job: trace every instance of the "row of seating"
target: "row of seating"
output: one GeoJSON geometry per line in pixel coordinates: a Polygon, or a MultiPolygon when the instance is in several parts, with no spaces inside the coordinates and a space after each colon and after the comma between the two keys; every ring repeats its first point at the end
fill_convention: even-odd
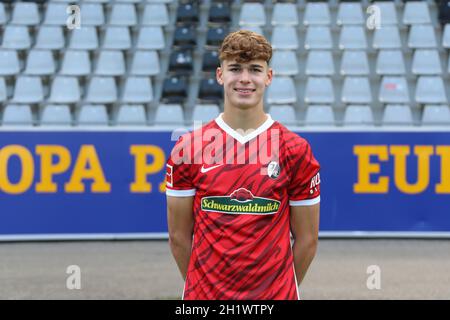
{"type": "MultiPolygon", "coordinates": [[[[148,125],[149,119],[144,105],[122,105],[114,112],[110,116],[105,105],[83,105],[72,112],[68,105],[47,105],[42,108],[39,115],[33,114],[32,108],[28,105],[10,105],[4,108],[2,126],[19,125],[29,125],[37,124],[45,126],[54,125],[66,126],[75,125],[81,126],[86,125],[148,125]]],[[[286,125],[297,125],[301,124],[312,125],[333,125],[337,124],[332,107],[327,105],[315,105],[307,108],[304,121],[298,121],[293,107],[288,105],[270,107],[268,111],[274,119],[286,125]]],[[[160,105],[156,111],[153,123],[160,125],[184,125],[192,122],[186,120],[181,105],[171,104],[173,105],[160,105]]],[[[381,121],[381,125],[414,125],[411,108],[406,105],[386,105],[381,121]]],[[[373,126],[375,122],[372,110],[368,105],[351,105],[345,111],[343,122],[344,126],[360,125],[365,126],[373,126]]],[[[446,105],[426,105],[422,114],[421,125],[450,125],[450,108],[446,105]]],[[[208,122],[216,117],[220,111],[218,105],[198,105],[193,109],[192,121],[208,122]]]]}

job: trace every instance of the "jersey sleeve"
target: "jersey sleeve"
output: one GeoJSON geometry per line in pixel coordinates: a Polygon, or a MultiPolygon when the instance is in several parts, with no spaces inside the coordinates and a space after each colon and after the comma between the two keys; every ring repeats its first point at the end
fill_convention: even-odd
{"type": "Polygon", "coordinates": [[[289,201],[290,206],[307,206],[316,204],[320,202],[320,166],[313,154],[310,146],[308,142],[305,141],[295,152],[291,166],[292,176],[288,189],[289,201]]]}
{"type": "Polygon", "coordinates": [[[166,196],[184,197],[195,196],[196,190],[193,184],[191,173],[192,165],[189,160],[190,156],[182,153],[187,151],[185,147],[187,143],[185,135],[178,140],[173,149],[166,165],[166,196]]]}

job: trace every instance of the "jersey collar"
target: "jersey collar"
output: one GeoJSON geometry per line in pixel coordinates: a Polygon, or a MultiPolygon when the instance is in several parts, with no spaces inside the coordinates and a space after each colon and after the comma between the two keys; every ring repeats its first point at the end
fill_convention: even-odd
{"type": "Polygon", "coordinates": [[[244,136],[240,134],[240,133],[236,131],[227,124],[224,121],[222,117],[223,113],[220,113],[218,117],[215,120],[218,126],[228,134],[242,144],[244,144],[249,141],[256,137],[263,132],[270,128],[274,122],[274,121],[269,114],[266,114],[267,118],[265,122],[260,126],[256,129],[250,133],[244,136]]]}

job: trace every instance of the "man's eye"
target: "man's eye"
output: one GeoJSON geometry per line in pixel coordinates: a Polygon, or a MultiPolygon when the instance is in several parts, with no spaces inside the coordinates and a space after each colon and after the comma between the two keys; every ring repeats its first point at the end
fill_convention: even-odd
{"type": "Polygon", "coordinates": [[[256,68],[251,70],[254,72],[261,72],[261,70],[256,68]]]}
{"type": "Polygon", "coordinates": [[[232,72],[237,71],[240,69],[238,68],[231,68],[230,71],[234,71],[232,72]]]}

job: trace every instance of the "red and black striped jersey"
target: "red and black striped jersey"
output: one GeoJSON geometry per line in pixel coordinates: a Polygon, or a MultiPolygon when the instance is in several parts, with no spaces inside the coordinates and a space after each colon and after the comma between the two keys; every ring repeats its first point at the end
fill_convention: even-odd
{"type": "Polygon", "coordinates": [[[308,206],[320,202],[320,187],[319,164],[314,157],[308,142],[268,116],[266,121],[257,129],[244,135],[228,126],[220,116],[200,128],[182,136],[176,144],[167,163],[166,182],[166,195],[178,197],[193,196],[194,233],[191,255],[183,295],[183,299],[299,299],[290,240],[290,206],[308,206]]]}

